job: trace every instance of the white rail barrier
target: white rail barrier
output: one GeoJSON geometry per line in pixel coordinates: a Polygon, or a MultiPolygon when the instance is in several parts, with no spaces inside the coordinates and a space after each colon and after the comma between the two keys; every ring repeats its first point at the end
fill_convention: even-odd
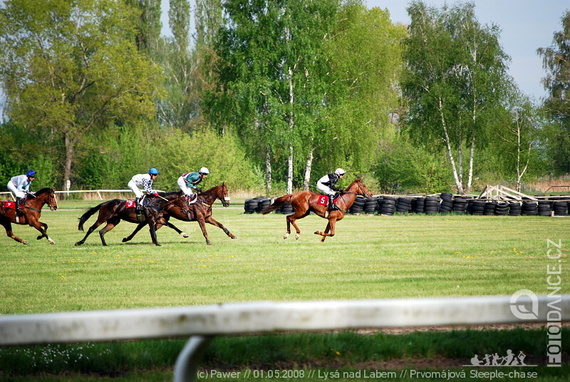
{"type": "Polygon", "coordinates": [[[520,295],[515,302],[511,296],[369,300],[290,302],[259,302],[223,304],[207,306],[76,312],[0,316],[0,346],[34,344],[85,342],[193,336],[180,354],[175,366],[175,381],[194,380],[198,364],[197,358],[214,336],[272,332],[431,326],[497,324],[539,322],[551,322],[554,316],[558,323],[570,320],[570,295],[556,296],[540,296],[535,299],[520,295]],[[530,321],[520,318],[531,313],[534,319],[530,321]]]}
{"type": "MultiPolygon", "coordinates": [[[[99,198],[99,200],[103,200],[102,193],[131,193],[132,195],[132,190],[128,189],[124,190],[112,190],[103,189],[99,190],[79,190],[59,191],[55,191],[56,194],[63,194],[67,195],[75,193],[79,194],[80,193],[86,194],[87,193],[92,193],[96,194],[99,198]]],[[[0,192],[0,195],[7,195],[11,197],[13,197],[12,196],[11,192],[0,192]]]]}

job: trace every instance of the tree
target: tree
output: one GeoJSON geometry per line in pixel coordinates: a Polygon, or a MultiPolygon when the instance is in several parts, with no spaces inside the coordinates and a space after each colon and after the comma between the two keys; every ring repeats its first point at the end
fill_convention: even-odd
{"type": "Polygon", "coordinates": [[[73,167],[76,157],[76,146],[88,132],[98,129],[104,130],[108,124],[124,124],[135,123],[141,118],[152,118],[155,110],[153,100],[158,94],[155,85],[160,78],[159,68],[151,63],[137,48],[134,42],[136,13],[122,2],[110,0],[47,0],[40,2],[29,0],[6,0],[0,10],[0,78],[7,97],[7,114],[11,121],[29,131],[47,132],[45,145],[63,145],[63,187],[73,177],[73,167]]]}
{"type": "Polygon", "coordinates": [[[480,25],[474,16],[474,5],[469,3],[451,8],[443,7],[442,11],[428,7],[420,1],[415,1],[407,8],[412,20],[409,30],[409,37],[405,40],[404,55],[406,66],[402,82],[403,92],[410,105],[405,123],[406,130],[418,142],[445,148],[458,194],[465,194],[471,189],[478,145],[484,145],[486,138],[497,124],[494,116],[502,107],[507,88],[512,81],[506,73],[508,57],[501,49],[498,38],[499,32],[497,26],[485,27],[480,25]]]}
{"type": "Polygon", "coordinates": [[[269,1],[230,0],[224,4],[227,19],[220,33],[216,48],[217,55],[220,59],[217,65],[218,85],[216,91],[211,91],[206,104],[213,120],[231,124],[237,128],[238,133],[254,156],[265,162],[267,193],[271,192],[272,160],[286,160],[287,191],[292,192],[293,185],[295,152],[299,152],[301,157],[309,157],[303,144],[325,106],[323,100],[323,77],[326,73],[327,60],[323,59],[323,40],[328,37],[338,6],[338,0],[316,1],[289,0],[269,1]]]}
{"type": "Polygon", "coordinates": [[[554,33],[553,43],[550,47],[537,49],[537,53],[543,57],[543,66],[547,71],[547,75],[543,80],[544,87],[548,92],[548,96],[544,102],[543,107],[552,122],[548,129],[548,145],[550,149],[555,172],[570,173],[570,43],[570,10],[562,18],[562,31],[554,33]]]}

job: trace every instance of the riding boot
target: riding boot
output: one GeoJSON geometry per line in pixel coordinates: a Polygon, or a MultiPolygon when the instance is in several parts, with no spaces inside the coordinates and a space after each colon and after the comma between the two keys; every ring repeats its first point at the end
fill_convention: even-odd
{"type": "Polygon", "coordinates": [[[329,195],[329,211],[338,210],[338,208],[334,202],[337,196],[337,194],[333,195],[329,195]]]}
{"type": "Polygon", "coordinates": [[[143,209],[142,202],[141,198],[140,197],[136,197],[135,200],[135,210],[137,213],[141,213],[143,209]]]}
{"type": "Polygon", "coordinates": [[[16,201],[16,212],[18,216],[23,216],[24,214],[24,210],[23,212],[22,205],[24,204],[25,200],[24,198],[18,198],[17,196],[16,201]]]}

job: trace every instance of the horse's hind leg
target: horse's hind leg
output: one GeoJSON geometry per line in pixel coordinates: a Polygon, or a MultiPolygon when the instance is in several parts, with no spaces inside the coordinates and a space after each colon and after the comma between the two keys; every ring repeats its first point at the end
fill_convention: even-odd
{"type": "Polygon", "coordinates": [[[301,215],[300,215],[296,213],[292,215],[287,216],[286,221],[287,219],[287,232],[284,236],[284,240],[285,239],[291,234],[290,225],[292,225],[295,229],[296,232],[295,237],[296,241],[300,238],[300,234],[301,232],[297,224],[296,225],[296,220],[306,217],[309,213],[311,211],[307,211],[307,212],[301,215]]]}
{"type": "Polygon", "coordinates": [[[100,220],[98,219],[88,230],[84,237],[79,241],[75,243],[75,246],[78,246],[83,244],[91,233],[104,222],[104,220],[100,220]]]}
{"type": "Polygon", "coordinates": [[[142,223],[138,224],[134,231],[127,237],[122,239],[122,242],[127,242],[133,239],[133,238],[143,227],[147,225],[146,221],[142,223]]]}
{"type": "Polygon", "coordinates": [[[112,230],[115,226],[119,224],[120,220],[121,219],[117,217],[113,217],[113,218],[108,220],[106,226],[102,229],[99,232],[100,238],[103,246],[107,246],[104,236],[108,231],[112,230]]]}
{"type": "Polygon", "coordinates": [[[26,241],[14,235],[13,230],[12,232],[11,222],[2,220],[0,223],[4,227],[6,231],[6,235],[10,238],[16,241],[25,245],[29,244],[28,243],[28,241],[26,241]]]}

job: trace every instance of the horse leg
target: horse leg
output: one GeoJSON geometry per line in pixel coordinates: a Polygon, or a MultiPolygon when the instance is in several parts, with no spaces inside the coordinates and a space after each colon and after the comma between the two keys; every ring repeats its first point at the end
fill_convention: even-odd
{"type": "Polygon", "coordinates": [[[101,225],[104,221],[103,219],[98,219],[88,230],[84,237],[79,241],[75,243],[75,246],[78,246],[84,244],[84,243],[88,237],[95,229],[101,225]]]}
{"type": "Polygon", "coordinates": [[[322,237],[320,242],[324,242],[327,236],[331,237],[335,235],[335,226],[336,220],[331,219],[327,224],[326,228],[324,232],[318,231],[315,232],[315,234],[323,236],[322,237]]]}
{"type": "Polygon", "coordinates": [[[133,237],[148,223],[144,222],[139,224],[138,224],[134,231],[127,237],[122,239],[122,242],[127,242],[133,239],[133,237]]]}
{"type": "Polygon", "coordinates": [[[117,217],[113,217],[107,221],[107,223],[105,227],[99,231],[100,238],[103,246],[107,246],[107,244],[104,238],[104,236],[108,231],[112,230],[115,226],[119,224],[121,218],[117,217]]]}
{"type": "Polygon", "coordinates": [[[211,243],[208,236],[205,224],[205,219],[197,216],[196,219],[199,225],[205,239],[207,245],[211,245],[211,243]]]}
{"type": "Polygon", "coordinates": [[[235,236],[226,228],[220,223],[214,219],[210,216],[204,220],[206,221],[206,222],[219,228],[222,229],[225,234],[232,239],[237,239],[237,237],[235,236]]]}
{"type": "Polygon", "coordinates": [[[175,231],[184,238],[188,238],[189,236],[189,235],[178,228],[173,224],[167,221],[166,222],[161,224],[162,223],[157,224],[157,230],[163,225],[168,227],[174,230],[175,231]]]}
{"type": "Polygon", "coordinates": [[[55,244],[55,241],[50,238],[47,234],[48,225],[46,223],[38,222],[39,224],[39,228],[34,226],[34,227],[43,234],[39,236],[38,235],[37,240],[43,239],[41,238],[45,237],[51,245],[55,244]]]}
{"type": "Polygon", "coordinates": [[[157,224],[155,220],[151,218],[148,224],[149,226],[149,230],[152,242],[154,244],[157,246],[161,246],[162,245],[158,243],[156,234],[157,224]]]}
{"type": "Polygon", "coordinates": [[[6,231],[6,235],[10,238],[16,241],[25,245],[27,245],[29,241],[26,241],[14,235],[13,230],[12,232],[11,221],[2,219],[0,222],[4,227],[6,231]]]}

